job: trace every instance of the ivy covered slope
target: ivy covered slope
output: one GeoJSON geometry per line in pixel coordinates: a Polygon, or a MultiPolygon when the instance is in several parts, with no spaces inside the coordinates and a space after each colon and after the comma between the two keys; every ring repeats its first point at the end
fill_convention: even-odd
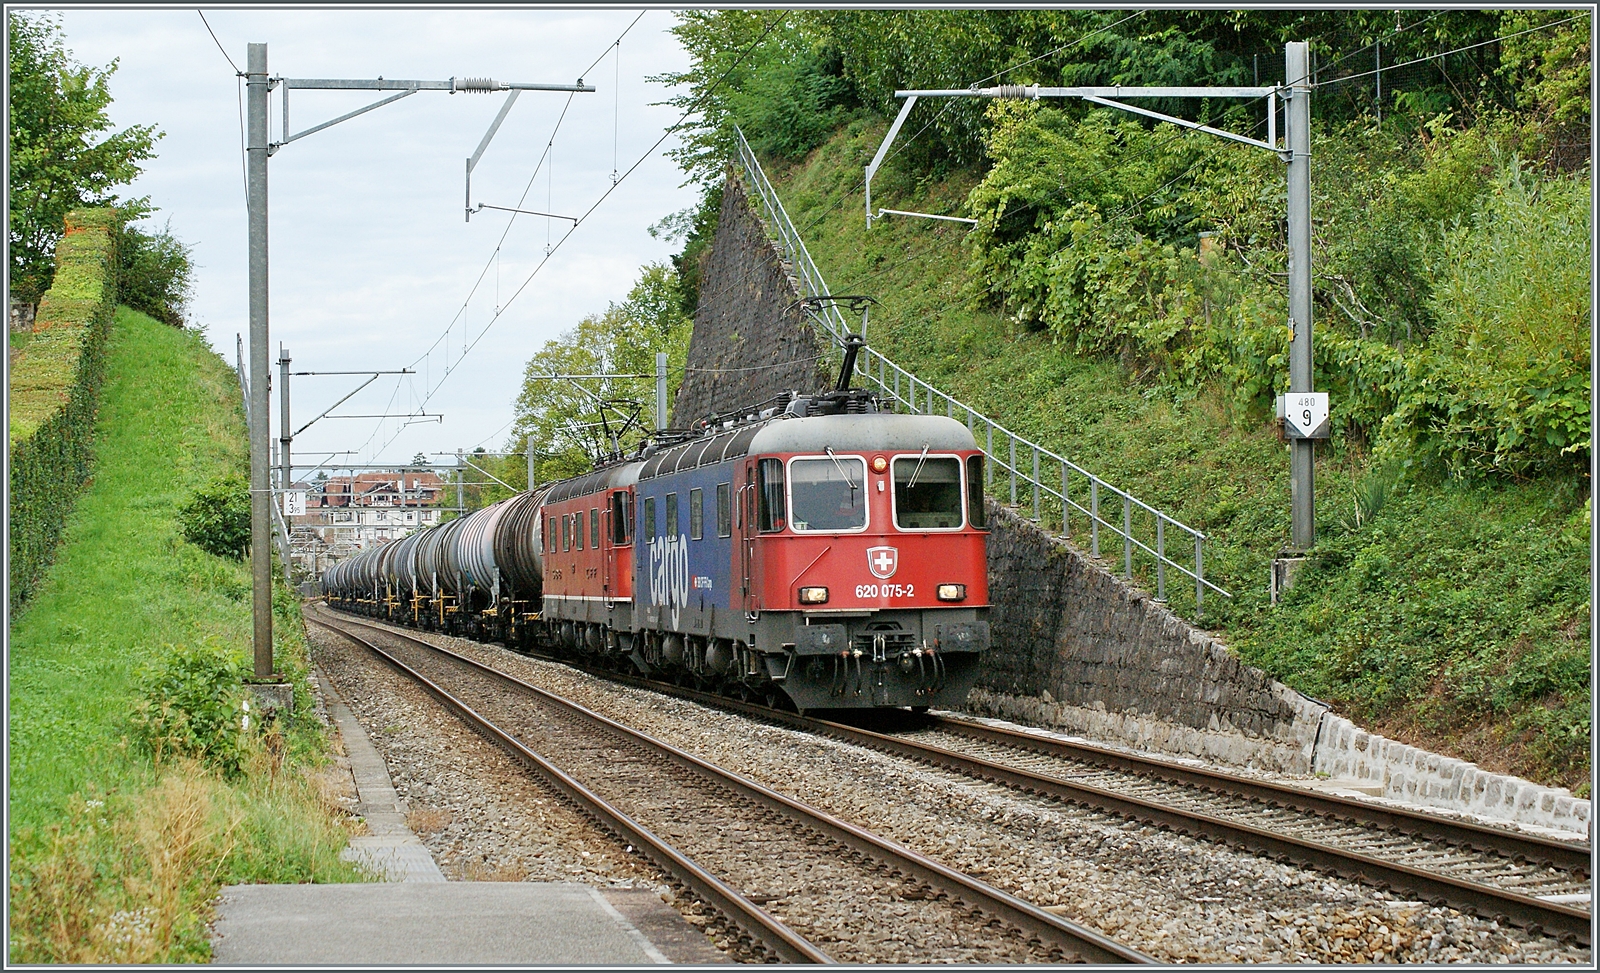
{"type": "MultiPolygon", "coordinates": [[[[1283,173],[1268,154],[1145,128],[1116,116],[996,103],[986,138],[990,164],[935,177],[893,164],[875,180],[874,196],[894,208],[976,216],[978,226],[886,219],[867,232],[859,207],[860,174],[886,130],[881,120],[857,120],[792,168],[774,159],[777,187],[833,291],[877,296],[870,341],[893,359],[985,412],[1209,534],[1207,572],[1236,596],[1208,601],[1203,621],[1223,633],[1245,659],[1381,731],[1534,778],[1586,790],[1589,730],[1588,172],[1545,171],[1516,155],[1515,131],[1435,125],[1394,135],[1360,128],[1321,132],[1316,144],[1318,386],[1333,391],[1337,432],[1317,458],[1318,547],[1283,605],[1267,604],[1268,563],[1288,541],[1287,454],[1272,421],[1272,395],[1285,386],[1287,335],[1281,223],[1283,173]],[[1200,259],[1199,230],[1215,231],[1224,245],[1200,259]]],[[[1174,608],[1192,614],[1193,593],[1178,593],[1174,608]]]]}

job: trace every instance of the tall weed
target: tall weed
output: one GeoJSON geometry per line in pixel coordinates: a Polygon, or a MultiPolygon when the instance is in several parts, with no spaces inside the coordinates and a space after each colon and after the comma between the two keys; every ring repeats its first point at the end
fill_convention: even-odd
{"type": "Polygon", "coordinates": [[[149,792],[121,801],[80,800],[68,823],[53,826],[42,842],[23,840],[14,847],[11,892],[12,931],[9,946],[12,963],[147,963],[176,958],[202,959],[205,947],[202,928],[209,885],[200,873],[208,862],[214,872],[227,864],[242,818],[217,799],[218,781],[191,763],[171,768],[149,792]]]}

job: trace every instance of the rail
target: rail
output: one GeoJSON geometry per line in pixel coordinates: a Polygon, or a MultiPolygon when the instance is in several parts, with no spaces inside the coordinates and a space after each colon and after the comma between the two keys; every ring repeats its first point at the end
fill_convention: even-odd
{"type": "MultiPolygon", "coordinates": [[[[1034,905],[905,846],[702,759],[554,693],[531,684],[487,664],[406,633],[351,619],[346,622],[399,639],[494,681],[511,692],[540,702],[688,771],[692,775],[796,822],[801,828],[880,863],[879,868],[940,890],[962,910],[985,913],[991,921],[1012,926],[1023,940],[1058,949],[1087,964],[1154,963],[1150,956],[1034,905]]],[[[312,620],[358,642],[416,681],[447,706],[496,739],[536,758],[523,744],[388,651],[326,620],[312,620]]],[[[767,928],[751,928],[780,958],[792,962],[826,962],[830,960],[777,919],[767,928]],[[799,948],[810,948],[811,955],[795,960],[799,948]],[[785,941],[776,941],[775,933],[786,933],[785,941]]],[[[707,899],[743,925],[755,916],[773,919],[736,892],[724,899],[707,899]],[[726,908],[734,896],[750,908],[736,914],[726,908]]],[[[635,826],[629,837],[655,837],[631,819],[622,819],[635,826]]],[[[606,804],[606,809],[621,818],[621,812],[606,804]]],[[[657,840],[660,847],[671,850],[671,846],[657,840]]]]}
{"type": "MultiPolygon", "coordinates": [[[[596,668],[571,660],[542,656],[604,679],[657,692],[894,755],[1021,791],[1085,806],[1296,863],[1312,869],[1412,895],[1588,947],[1592,942],[1590,913],[1563,900],[1544,898],[1513,875],[1500,885],[1485,880],[1480,866],[1467,865],[1457,877],[1390,857],[1396,842],[1365,851],[1344,847],[1315,834],[1297,836],[1273,823],[1256,823],[1181,805],[1145,792],[1141,795],[1097,785],[1078,775],[1052,776],[1026,767],[934,746],[888,729],[873,730],[770,708],[640,676],[596,668]]],[[[1182,784],[1200,791],[1244,797],[1260,808],[1288,809],[1407,836],[1421,844],[1436,840],[1473,850],[1588,876],[1590,846],[1510,832],[1392,806],[1380,806],[1289,786],[957,720],[937,717],[919,725],[1110,768],[1135,775],[1182,784]]]]}
{"type": "MultiPolygon", "coordinates": [[[[1133,580],[1136,556],[1141,553],[1154,563],[1157,601],[1166,602],[1167,570],[1174,570],[1194,581],[1197,617],[1201,613],[1206,588],[1231,599],[1231,594],[1203,576],[1205,534],[1105,481],[1062,456],[1015,433],[901,367],[868,346],[857,359],[857,371],[893,403],[920,414],[941,414],[963,420],[985,453],[985,489],[992,490],[996,466],[1009,480],[1009,506],[1022,512],[1018,497],[1025,494],[1032,507],[1031,521],[1049,530],[1059,522],[1061,534],[1072,539],[1074,516],[1087,524],[1090,556],[1101,560],[1102,531],[1122,543],[1122,577],[1133,580]],[[1185,564],[1167,554],[1168,532],[1176,531],[1186,556],[1192,541],[1192,559],[1185,564]],[[1108,501],[1121,521],[1106,518],[1103,501],[1108,501]],[[997,442],[1004,455],[996,455],[997,442]]],[[[790,268],[802,297],[818,297],[831,293],[740,129],[736,128],[739,165],[745,185],[754,190],[770,233],[790,268]]],[[[851,328],[836,305],[807,309],[840,347],[851,328]]]]}

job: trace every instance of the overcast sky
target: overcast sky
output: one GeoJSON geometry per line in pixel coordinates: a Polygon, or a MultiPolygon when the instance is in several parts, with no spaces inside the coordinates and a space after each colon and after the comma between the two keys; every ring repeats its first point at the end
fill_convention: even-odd
{"type": "MultiPolygon", "coordinates": [[[[297,465],[343,449],[360,454],[338,462],[404,462],[415,454],[504,444],[523,369],[542,343],[624,296],[642,264],[666,259],[674,247],[649,236],[647,227],[697,198],[664,152],[677,143],[671,138],[633,171],[534,275],[571,223],[485,211],[464,222],[463,168],[507,96],[425,91],[282,147],[269,161],[272,358],[286,344],[296,371],[417,368],[415,377],[380,377],[335,414],[417,412],[443,413],[442,423],[323,419],[295,440],[297,465]]],[[[677,110],[652,105],[675,93],[645,77],[688,68],[688,57],[668,30],[676,20],[670,10],[649,10],[614,49],[639,9],[205,10],[220,45],[242,70],[248,42],[267,42],[271,74],[295,78],[445,79],[490,76],[496,80],[572,84],[582,72],[595,94],[523,92],[473,174],[473,202],[522,208],[581,217],[675,120],[677,110]],[[534,171],[554,132],[551,161],[534,171]]],[[[236,334],[248,334],[246,220],[240,120],[242,85],[195,10],[114,10],[63,8],[60,13],[68,48],[79,62],[99,67],[120,60],[110,83],[116,126],[154,122],[165,135],[130,195],[148,194],[176,237],[192,245],[198,267],[191,317],[232,364],[236,334]]],[[[293,92],[289,126],[294,133],[377,99],[375,92],[293,92]]],[[[361,382],[349,377],[299,377],[292,379],[292,417],[297,428],[361,382]]],[[[272,94],[272,140],[281,139],[279,92],[272,94]]],[[[278,395],[272,395],[276,436],[278,395]]]]}

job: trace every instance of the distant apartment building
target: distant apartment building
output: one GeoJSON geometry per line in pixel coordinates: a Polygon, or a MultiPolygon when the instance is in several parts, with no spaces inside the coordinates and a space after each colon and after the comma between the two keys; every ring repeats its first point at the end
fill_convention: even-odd
{"type": "Polygon", "coordinates": [[[440,522],[441,510],[437,508],[445,482],[433,472],[370,472],[351,476],[331,477],[313,484],[296,484],[296,489],[307,490],[306,514],[290,517],[291,545],[295,556],[305,569],[318,576],[331,560],[340,560],[366,547],[378,545],[440,522]]]}

